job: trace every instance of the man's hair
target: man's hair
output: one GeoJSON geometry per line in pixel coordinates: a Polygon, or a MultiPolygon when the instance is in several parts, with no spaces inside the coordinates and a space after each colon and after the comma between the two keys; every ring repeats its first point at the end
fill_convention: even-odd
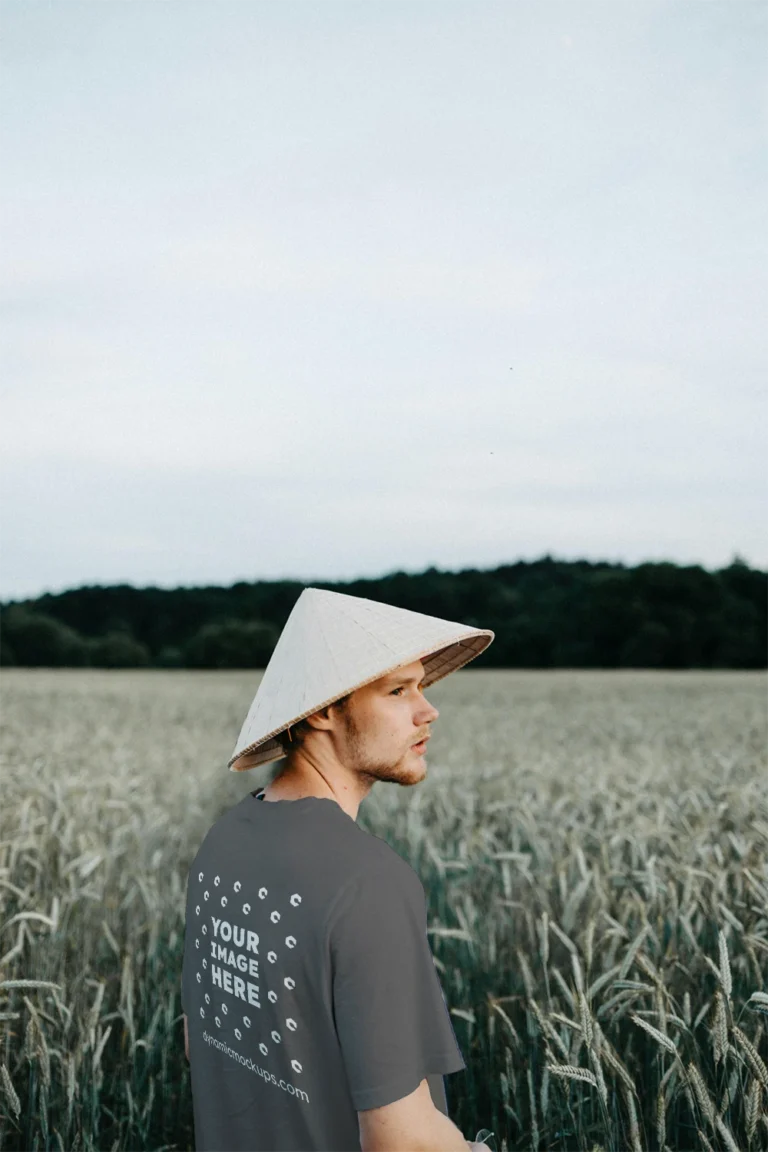
{"type": "MultiPolygon", "coordinates": [[[[290,726],[290,740],[286,729],[276,735],[275,739],[280,745],[284,753],[288,753],[302,743],[306,734],[312,730],[312,727],[305,718],[290,726]]],[[[344,711],[353,693],[348,694],[332,702],[334,707],[340,711],[344,711]]]]}

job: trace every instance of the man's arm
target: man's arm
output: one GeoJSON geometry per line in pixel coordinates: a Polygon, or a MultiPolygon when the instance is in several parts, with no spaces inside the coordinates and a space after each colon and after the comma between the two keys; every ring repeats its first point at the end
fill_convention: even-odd
{"type": "Polygon", "coordinates": [[[184,1014],[184,1031],[185,1051],[186,1057],[189,1063],[189,1042],[188,1027],[187,1016],[188,1015],[184,1014]]]}

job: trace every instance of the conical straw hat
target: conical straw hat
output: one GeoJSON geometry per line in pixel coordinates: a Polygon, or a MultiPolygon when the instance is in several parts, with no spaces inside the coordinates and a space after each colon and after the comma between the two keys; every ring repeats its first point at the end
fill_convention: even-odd
{"type": "Polygon", "coordinates": [[[300,594],[273,651],[227,766],[233,771],[244,771],[286,755],[275,736],[285,729],[366,684],[419,659],[424,662],[424,688],[454,672],[482,653],[494,638],[494,631],[476,628],[355,596],[309,587],[300,594]]]}

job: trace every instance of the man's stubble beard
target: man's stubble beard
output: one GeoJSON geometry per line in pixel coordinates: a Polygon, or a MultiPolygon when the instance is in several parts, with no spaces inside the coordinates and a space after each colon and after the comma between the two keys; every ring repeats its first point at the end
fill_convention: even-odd
{"type": "Polygon", "coordinates": [[[403,765],[407,752],[394,761],[371,759],[366,752],[367,744],[360,730],[356,725],[352,716],[347,716],[344,722],[347,735],[350,760],[357,775],[370,784],[380,781],[403,783],[411,783],[402,779],[402,772],[397,770],[403,765]]]}

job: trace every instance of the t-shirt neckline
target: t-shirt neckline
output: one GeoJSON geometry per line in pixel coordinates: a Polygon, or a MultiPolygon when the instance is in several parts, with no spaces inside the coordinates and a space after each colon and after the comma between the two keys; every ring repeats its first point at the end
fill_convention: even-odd
{"type": "MultiPolygon", "coordinates": [[[[286,805],[290,806],[305,803],[308,801],[319,801],[333,804],[337,809],[339,806],[337,802],[327,797],[306,796],[300,797],[293,800],[274,800],[269,803],[276,805],[286,805]]],[[[266,802],[264,797],[265,787],[260,787],[249,794],[257,800],[266,802]]]]}
{"type": "MultiPolygon", "coordinates": [[[[276,806],[284,805],[284,808],[291,809],[295,806],[305,804],[308,802],[319,802],[327,805],[331,805],[341,813],[347,815],[336,801],[326,797],[306,796],[291,800],[283,800],[271,801],[270,804],[276,806]]],[[[259,801],[265,802],[264,797],[265,788],[263,787],[250,792],[250,796],[259,801]]]]}

